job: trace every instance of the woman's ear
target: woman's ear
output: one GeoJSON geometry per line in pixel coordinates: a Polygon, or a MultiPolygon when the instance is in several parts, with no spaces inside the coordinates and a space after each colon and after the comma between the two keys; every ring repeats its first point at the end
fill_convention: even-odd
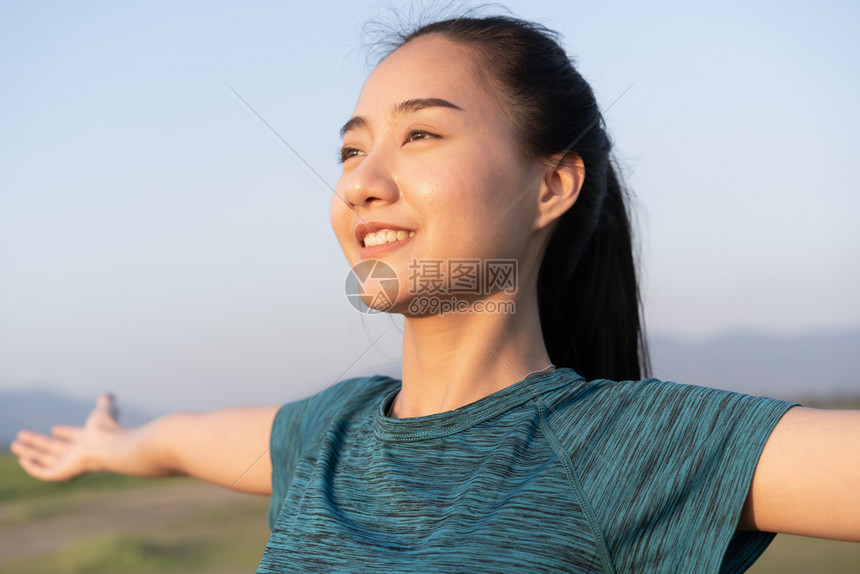
{"type": "Polygon", "coordinates": [[[581,157],[573,153],[552,155],[551,162],[547,163],[540,182],[537,215],[535,223],[535,230],[546,227],[559,218],[576,202],[583,184],[585,176],[585,168],[581,157]]]}

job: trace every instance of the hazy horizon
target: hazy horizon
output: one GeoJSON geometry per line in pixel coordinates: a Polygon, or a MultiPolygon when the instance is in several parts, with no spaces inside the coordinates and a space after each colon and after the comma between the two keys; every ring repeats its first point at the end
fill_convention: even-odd
{"type": "MultiPolygon", "coordinates": [[[[727,332],[708,337],[690,338],[656,333],[649,337],[652,370],[651,377],[789,400],[809,399],[824,400],[852,396],[860,397],[860,385],[856,384],[855,374],[860,368],[860,355],[850,352],[860,347],[860,329],[787,334],[777,334],[748,331],[727,332]]],[[[376,374],[399,377],[399,361],[357,366],[338,376],[321,374],[316,378],[303,381],[284,380],[275,385],[263,385],[258,381],[246,381],[247,385],[257,388],[257,401],[248,401],[243,393],[208,393],[204,395],[179,394],[174,397],[165,393],[149,395],[139,389],[126,388],[121,392],[110,386],[97,391],[74,389],[60,381],[29,381],[16,383],[0,380],[0,396],[9,393],[27,395],[44,392],[50,395],[59,395],[88,406],[94,401],[97,392],[115,392],[121,406],[133,410],[132,421],[137,422],[178,409],[202,411],[243,404],[269,404],[308,396],[346,378],[376,374]]],[[[205,382],[193,381],[189,386],[205,386],[205,382]]]]}

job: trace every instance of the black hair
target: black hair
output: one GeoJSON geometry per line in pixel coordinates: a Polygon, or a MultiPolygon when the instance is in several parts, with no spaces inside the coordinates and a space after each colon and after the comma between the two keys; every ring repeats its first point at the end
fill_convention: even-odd
{"type": "Polygon", "coordinates": [[[428,34],[438,34],[469,49],[476,57],[476,67],[484,81],[492,82],[514,122],[524,152],[547,161],[574,153],[585,165],[585,180],[575,205],[560,217],[547,245],[538,276],[538,303],[543,338],[551,360],[557,367],[571,367],[586,378],[637,379],[647,375],[650,368],[642,318],[627,194],[619,179],[610,154],[612,146],[593,92],[557,41],[556,33],[540,25],[506,16],[455,18],[429,23],[399,37],[398,46],[428,34]]]}

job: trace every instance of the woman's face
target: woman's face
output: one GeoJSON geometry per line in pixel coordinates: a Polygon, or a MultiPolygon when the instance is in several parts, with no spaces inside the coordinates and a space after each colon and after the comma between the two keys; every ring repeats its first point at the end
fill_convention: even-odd
{"type": "MultiPolygon", "coordinates": [[[[407,43],[379,64],[364,85],[352,118],[343,126],[343,170],[332,199],[330,214],[332,226],[351,266],[364,259],[380,259],[395,269],[401,286],[410,285],[410,263],[442,260],[442,270],[451,259],[519,259],[524,255],[534,227],[536,204],[529,185],[542,174],[542,163],[527,159],[519,146],[509,116],[475,74],[473,60],[463,48],[439,36],[428,35],[407,43]]],[[[402,287],[398,301],[409,296],[402,287]]]]}

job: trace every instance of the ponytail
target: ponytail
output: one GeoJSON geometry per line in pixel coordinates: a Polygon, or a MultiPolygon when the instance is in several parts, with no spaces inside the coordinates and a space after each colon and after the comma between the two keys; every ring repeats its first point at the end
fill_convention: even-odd
{"type": "Polygon", "coordinates": [[[616,380],[638,379],[650,373],[650,363],[640,313],[640,299],[632,246],[631,228],[625,201],[626,195],[611,163],[607,160],[603,179],[599,174],[591,174],[604,181],[583,189],[586,205],[576,204],[561,217],[547,248],[538,277],[538,303],[543,336],[551,361],[558,367],[570,367],[588,379],[601,378],[616,380]]]}

